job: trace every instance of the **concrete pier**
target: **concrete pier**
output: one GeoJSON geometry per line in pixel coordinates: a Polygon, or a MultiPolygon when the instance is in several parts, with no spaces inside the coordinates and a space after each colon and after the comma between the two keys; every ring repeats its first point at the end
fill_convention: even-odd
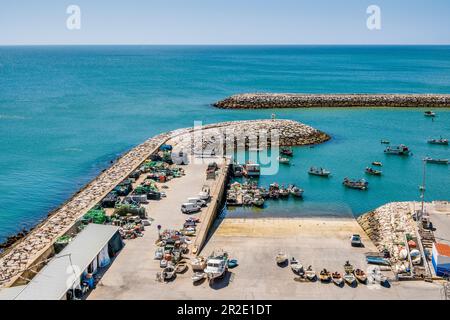
{"type": "MultiPolygon", "coordinates": [[[[75,222],[79,219],[91,208],[107,195],[114,187],[138,168],[153,153],[157,151],[160,146],[170,140],[185,146],[191,151],[191,143],[198,132],[192,128],[185,128],[161,134],[151,138],[131,150],[118,159],[115,163],[90,182],[60,207],[51,213],[48,218],[36,227],[30,233],[7,249],[0,258],[0,286],[8,286],[20,280],[22,275],[27,271],[33,269],[33,273],[39,270],[39,266],[32,268],[38,263],[51,256],[53,245],[57,238],[63,235],[74,226],[75,222]]],[[[271,131],[279,130],[279,141],[281,145],[299,145],[321,143],[331,138],[326,134],[306,125],[290,120],[254,120],[252,121],[241,121],[225,122],[203,126],[200,131],[203,137],[231,132],[236,137],[247,137],[253,135],[258,135],[261,130],[271,131]]],[[[209,143],[204,138],[204,147],[209,143]]]]}
{"type": "Polygon", "coordinates": [[[450,94],[304,94],[282,93],[248,93],[234,95],[213,104],[215,107],[227,109],[255,109],[278,108],[299,108],[322,107],[403,107],[438,108],[450,108],[450,94]]]}

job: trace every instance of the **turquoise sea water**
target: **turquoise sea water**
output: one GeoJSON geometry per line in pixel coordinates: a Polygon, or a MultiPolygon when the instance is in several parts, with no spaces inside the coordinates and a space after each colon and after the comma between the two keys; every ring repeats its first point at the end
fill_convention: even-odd
{"type": "MultiPolygon", "coordinates": [[[[221,110],[211,107],[210,103],[232,94],[244,92],[375,93],[450,93],[450,47],[432,46],[423,47],[293,46],[206,47],[200,46],[112,46],[82,47],[0,47],[0,240],[24,227],[32,226],[108,165],[110,161],[131,147],[160,132],[193,125],[193,120],[202,120],[206,123],[229,120],[269,118],[272,110],[221,110]]],[[[262,178],[263,185],[274,181],[298,184],[305,189],[305,201],[271,203],[263,214],[359,214],[388,201],[418,199],[418,188],[422,175],[420,159],[426,155],[450,158],[450,147],[428,146],[424,141],[429,137],[442,135],[450,138],[450,110],[437,110],[438,116],[434,122],[424,117],[420,110],[398,109],[311,109],[307,110],[276,110],[278,118],[289,118],[311,125],[332,135],[333,140],[315,148],[297,148],[293,166],[282,169],[276,178],[262,178]],[[384,177],[369,177],[370,191],[364,192],[344,189],[341,184],[343,176],[364,177],[364,167],[373,160],[384,161],[384,177]],[[384,156],[380,138],[409,145],[415,154],[408,159],[384,156]],[[306,169],[311,165],[321,165],[332,170],[335,176],[328,180],[307,176],[306,169]]],[[[450,172],[447,166],[428,165],[427,199],[450,199],[450,172]]]]}

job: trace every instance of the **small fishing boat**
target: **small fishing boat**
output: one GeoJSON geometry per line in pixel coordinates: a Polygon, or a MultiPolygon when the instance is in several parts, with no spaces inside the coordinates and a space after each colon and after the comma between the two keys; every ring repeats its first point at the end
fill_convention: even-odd
{"type": "Polygon", "coordinates": [[[303,271],[303,267],[301,263],[293,257],[292,257],[290,261],[291,268],[292,270],[295,274],[299,274],[303,271]]]}
{"type": "Polygon", "coordinates": [[[348,261],[346,261],[346,263],[344,265],[344,271],[347,273],[353,273],[354,269],[353,265],[348,261]]]}
{"type": "Polygon", "coordinates": [[[305,275],[308,280],[313,281],[316,279],[316,274],[314,270],[313,270],[311,265],[309,266],[308,267],[305,272],[305,275]]]}
{"type": "Polygon", "coordinates": [[[293,150],[290,148],[281,148],[280,153],[281,155],[288,156],[292,157],[293,155],[293,150]]]}
{"type": "Polygon", "coordinates": [[[216,255],[213,251],[210,256],[207,258],[206,263],[206,267],[204,271],[206,273],[207,277],[210,281],[220,277],[224,275],[227,269],[228,263],[228,254],[225,252],[217,254],[216,255]]]}
{"type": "Polygon", "coordinates": [[[381,284],[385,283],[387,281],[387,277],[382,274],[380,268],[378,267],[374,268],[373,268],[370,274],[370,276],[373,280],[373,281],[377,282],[381,284]]]}
{"type": "Polygon", "coordinates": [[[366,167],[365,171],[367,174],[380,176],[382,173],[382,171],[373,169],[374,168],[366,167]]]}
{"type": "Polygon", "coordinates": [[[422,160],[428,163],[438,164],[442,164],[447,165],[449,161],[448,159],[437,159],[429,157],[427,157],[422,160]]]}
{"type": "Polygon", "coordinates": [[[260,166],[261,165],[249,162],[244,165],[243,174],[244,175],[248,177],[259,177],[260,175],[260,166]]]}
{"type": "Polygon", "coordinates": [[[434,117],[436,116],[435,112],[431,111],[425,111],[424,114],[424,116],[429,117],[434,117]]]}
{"type": "Polygon", "coordinates": [[[203,257],[199,256],[197,257],[191,261],[192,270],[195,271],[203,271],[206,267],[206,259],[203,257]]]}
{"type": "Polygon", "coordinates": [[[351,286],[355,284],[356,280],[356,278],[353,273],[345,273],[343,277],[346,283],[350,285],[351,286]]]}
{"type": "Polygon", "coordinates": [[[238,266],[238,262],[237,259],[231,259],[229,260],[228,261],[228,268],[234,268],[238,266]]]}
{"type": "Polygon", "coordinates": [[[372,165],[378,166],[382,166],[382,162],[377,161],[373,161],[375,162],[372,162],[372,165]]]}
{"type": "Polygon", "coordinates": [[[388,154],[399,155],[403,155],[408,156],[410,153],[410,149],[405,145],[402,144],[398,146],[388,146],[384,151],[384,153],[388,154]]]}
{"type": "Polygon", "coordinates": [[[259,191],[259,195],[263,198],[268,198],[269,196],[269,192],[268,190],[264,188],[260,188],[259,191]]]}
{"type": "Polygon", "coordinates": [[[263,197],[255,197],[252,201],[253,205],[259,207],[263,207],[265,201],[263,197]]]}
{"type": "Polygon", "coordinates": [[[380,144],[390,144],[390,142],[391,141],[382,139],[380,142],[382,143],[380,144]]]}
{"type": "Polygon", "coordinates": [[[319,277],[320,281],[325,282],[329,282],[331,279],[331,273],[324,268],[322,271],[320,271],[319,277]]]}
{"type": "Polygon", "coordinates": [[[368,255],[367,257],[366,255],[366,260],[368,264],[383,265],[390,265],[390,263],[388,259],[378,256],[372,256],[368,255]]]}
{"type": "Polygon", "coordinates": [[[203,272],[195,272],[191,278],[193,282],[194,283],[195,283],[201,280],[206,278],[206,274],[203,272]]]}
{"type": "Polygon", "coordinates": [[[168,280],[172,279],[175,275],[176,269],[175,271],[175,267],[171,265],[167,265],[163,270],[161,275],[163,280],[168,280]]]}
{"type": "Polygon", "coordinates": [[[343,185],[349,188],[363,190],[367,190],[368,186],[368,182],[363,179],[357,180],[353,180],[346,177],[345,179],[344,177],[343,185]]]}
{"type": "Polygon", "coordinates": [[[447,145],[449,144],[449,140],[447,139],[443,139],[442,137],[438,139],[429,139],[427,142],[430,144],[443,145],[447,145]]]}
{"type": "Polygon", "coordinates": [[[356,269],[354,272],[354,274],[357,280],[361,282],[362,283],[366,283],[367,280],[367,276],[365,272],[364,271],[360,269],[356,269]]]}
{"type": "Polygon", "coordinates": [[[278,160],[280,164],[290,164],[290,159],[286,157],[280,157],[282,156],[278,157],[278,160]]]}
{"type": "Polygon", "coordinates": [[[286,189],[282,187],[282,188],[279,189],[279,196],[282,197],[288,197],[290,193],[290,190],[288,189],[286,189]]]}
{"type": "Polygon", "coordinates": [[[326,177],[330,176],[331,172],[323,168],[310,167],[310,169],[308,171],[309,174],[312,175],[326,177]]]}
{"type": "Polygon", "coordinates": [[[343,283],[344,280],[341,274],[342,273],[337,272],[333,272],[335,273],[332,273],[332,279],[333,283],[334,283],[339,286],[343,283]]]}
{"type": "Polygon", "coordinates": [[[178,263],[175,267],[175,272],[178,273],[182,273],[188,268],[187,264],[183,262],[184,263],[178,263]]]}
{"type": "Polygon", "coordinates": [[[276,256],[276,258],[275,259],[277,264],[280,265],[286,263],[287,259],[288,261],[288,255],[283,252],[279,252],[276,256]]]}
{"type": "Polygon", "coordinates": [[[304,190],[299,188],[295,186],[291,186],[289,189],[290,193],[291,194],[295,197],[302,197],[304,192],[304,190]]]}

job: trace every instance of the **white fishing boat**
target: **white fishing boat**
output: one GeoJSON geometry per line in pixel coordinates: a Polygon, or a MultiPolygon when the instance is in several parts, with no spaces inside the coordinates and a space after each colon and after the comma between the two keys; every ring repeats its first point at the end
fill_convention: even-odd
{"type": "Polygon", "coordinates": [[[344,280],[341,274],[342,273],[337,272],[333,272],[335,273],[332,273],[332,279],[333,283],[334,283],[339,286],[344,282],[344,280]]]}
{"type": "Polygon", "coordinates": [[[350,286],[354,285],[355,281],[356,283],[356,278],[353,273],[345,273],[343,277],[346,283],[350,285],[350,286]]]}
{"type": "Polygon", "coordinates": [[[202,280],[203,279],[204,279],[208,276],[203,272],[195,272],[191,278],[193,282],[194,283],[195,283],[202,280]]]}
{"type": "Polygon", "coordinates": [[[308,280],[313,281],[316,279],[316,274],[314,270],[313,270],[311,265],[309,266],[308,267],[305,272],[305,275],[308,280]]]}
{"type": "Polygon", "coordinates": [[[296,197],[302,197],[304,192],[304,190],[299,188],[295,186],[293,186],[289,188],[290,194],[291,194],[296,197]]]}
{"type": "Polygon", "coordinates": [[[331,172],[323,168],[310,167],[310,169],[308,171],[309,174],[312,175],[324,177],[329,177],[331,173],[331,172]]]}
{"type": "Polygon", "coordinates": [[[373,268],[369,274],[373,282],[377,282],[381,284],[382,284],[387,281],[387,277],[382,274],[380,269],[381,268],[377,266],[373,268]]]}
{"type": "Polygon", "coordinates": [[[279,156],[278,159],[279,163],[282,164],[290,164],[290,159],[286,157],[279,156]]]}
{"type": "Polygon", "coordinates": [[[286,263],[287,259],[288,261],[288,255],[283,252],[279,252],[276,256],[276,258],[275,259],[277,264],[280,265],[286,263]]]}
{"type": "Polygon", "coordinates": [[[172,279],[175,275],[176,271],[174,266],[170,265],[168,265],[163,269],[162,273],[162,276],[163,280],[168,280],[172,279]]]}
{"type": "Polygon", "coordinates": [[[291,268],[294,273],[297,274],[303,273],[303,267],[301,263],[293,257],[292,257],[290,261],[291,268]]]}
{"type": "Polygon", "coordinates": [[[227,269],[228,263],[228,254],[225,252],[217,254],[216,255],[213,251],[212,253],[207,259],[206,263],[206,267],[204,271],[210,281],[223,276],[225,273],[227,269]]]}
{"type": "Polygon", "coordinates": [[[388,146],[384,151],[384,153],[388,154],[399,155],[404,155],[408,156],[410,153],[410,149],[405,145],[401,144],[398,146],[388,146]]]}
{"type": "Polygon", "coordinates": [[[441,137],[442,138],[436,139],[429,139],[427,142],[430,144],[443,145],[447,145],[449,144],[449,140],[447,139],[445,139],[441,137]]]}
{"type": "Polygon", "coordinates": [[[260,176],[260,166],[261,165],[249,162],[244,165],[243,174],[248,177],[256,177],[260,176]]]}
{"type": "Polygon", "coordinates": [[[425,111],[424,114],[424,116],[429,117],[434,117],[436,116],[435,112],[431,111],[425,111]]]}
{"type": "Polygon", "coordinates": [[[422,160],[428,163],[438,164],[442,164],[447,165],[449,161],[448,159],[439,159],[428,157],[426,157],[422,160]]]}

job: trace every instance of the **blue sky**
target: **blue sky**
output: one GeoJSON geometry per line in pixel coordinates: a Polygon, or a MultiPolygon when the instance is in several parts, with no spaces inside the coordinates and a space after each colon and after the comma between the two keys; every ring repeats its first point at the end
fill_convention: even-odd
{"type": "Polygon", "coordinates": [[[445,0],[283,0],[108,0],[27,0],[0,0],[0,45],[27,44],[450,44],[450,0],[445,0]],[[81,8],[81,29],[69,31],[66,27],[66,8],[73,3],[81,8]],[[381,30],[370,30],[366,27],[367,7],[373,4],[381,8],[381,30]]]}

